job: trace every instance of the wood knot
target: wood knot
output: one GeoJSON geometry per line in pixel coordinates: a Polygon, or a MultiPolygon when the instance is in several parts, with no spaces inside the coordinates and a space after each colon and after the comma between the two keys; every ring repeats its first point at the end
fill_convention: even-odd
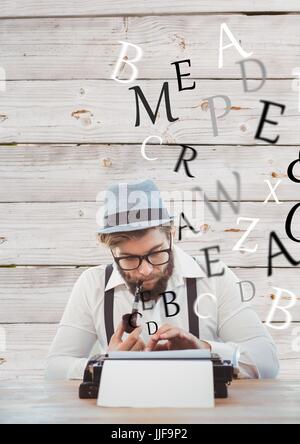
{"type": "Polygon", "coordinates": [[[208,111],[209,106],[209,102],[206,100],[202,102],[200,106],[201,106],[202,111],[206,111],[204,112],[208,111]]]}
{"type": "Polygon", "coordinates": [[[202,224],[200,227],[200,232],[205,233],[209,231],[210,227],[210,225],[205,223],[206,224],[202,224]]]}
{"type": "Polygon", "coordinates": [[[7,241],[6,237],[0,236],[0,244],[1,244],[7,241]]]}
{"type": "Polygon", "coordinates": [[[101,159],[101,165],[104,167],[110,167],[112,164],[112,162],[110,158],[105,158],[101,159]]]}
{"type": "Polygon", "coordinates": [[[93,114],[88,110],[82,109],[84,110],[79,110],[72,112],[71,116],[77,120],[79,120],[83,127],[84,126],[91,126],[92,124],[92,120],[93,114]]]}
{"type": "Polygon", "coordinates": [[[3,122],[8,119],[8,116],[4,114],[0,114],[0,122],[3,122]]]}

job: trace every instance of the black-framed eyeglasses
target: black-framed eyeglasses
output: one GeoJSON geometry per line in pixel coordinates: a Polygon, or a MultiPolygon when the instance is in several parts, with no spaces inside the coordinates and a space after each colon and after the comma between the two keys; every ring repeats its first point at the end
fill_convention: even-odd
{"type": "Polygon", "coordinates": [[[127,256],[121,257],[116,257],[111,249],[112,256],[113,254],[114,259],[122,270],[126,271],[130,271],[139,268],[141,264],[144,259],[150,264],[155,266],[162,265],[168,263],[170,259],[170,255],[172,247],[172,237],[170,232],[170,244],[169,248],[162,250],[152,252],[142,256],[134,255],[127,256]]]}

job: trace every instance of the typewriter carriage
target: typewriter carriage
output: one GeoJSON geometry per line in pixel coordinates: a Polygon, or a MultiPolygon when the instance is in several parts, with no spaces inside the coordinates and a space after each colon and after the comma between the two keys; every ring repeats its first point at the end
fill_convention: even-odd
{"type": "MultiPolygon", "coordinates": [[[[108,355],[97,355],[89,361],[85,370],[83,381],[79,388],[79,399],[97,399],[98,397],[99,389],[101,381],[101,376],[102,370],[105,360],[109,359],[108,355]]],[[[236,375],[231,362],[226,360],[223,361],[217,354],[212,354],[210,358],[213,364],[214,394],[214,398],[228,398],[228,386],[236,375]]]]}

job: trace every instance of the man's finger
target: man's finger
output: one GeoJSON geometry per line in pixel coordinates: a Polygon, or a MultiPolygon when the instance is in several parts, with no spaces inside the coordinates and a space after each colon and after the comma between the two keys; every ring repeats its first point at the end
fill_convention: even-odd
{"type": "Polygon", "coordinates": [[[170,330],[175,328],[177,328],[170,324],[163,324],[157,331],[155,334],[151,335],[151,337],[146,345],[146,347],[145,351],[151,351],[155,349],[159,340],[161,339],[161,335],[170,330]]]}
{"type": "Polygon", "coordinates": [[[153,341],[158,341],[161,335],[162,334],[171,329],[175,328],[177,328],[172,325],[168,324],[163,324],[157,331],[155,334],[151,335],[151,339],[153,339],[153,341]]]}
{"type": "Polygon", "coordinates": [[[143,351],[145,347],[145,343],[140,339],[137,340],[137,341],[131,349],[131,351],[143,351]]]}
{"type": "Polygon", "coordinates": [[[167,342],[163,343],[157,343],[153,351],[165,351],[170,349],[169,347],[169,343],[167,342]]]}
{"type": "Polygon", "coordinates": [[[151,351],[156,347],[158,340],[159,342],[159,337],[155,338],[157,337],[151,337],[146,345],[145,351],[151,351]]]}
{"type": "Polygon", "coordinates": [[[159,335],[172,328],[175,328],[175,326],[171,324],[163,324],[157,331],[155,334],[155,335],[159,335]]]}
{"type": "Polygon", "coordinates": [[[117,349],[120,343],[121,344],[122,342],[122,336],[124,332],[123,330],[122,332],[122,326],[123,325],[119,324],[116,330],[113,335],[112,335],[108,345],[108,351],[112,351],[117,349]]]}
{"type": "Polygon", "coordinates": [[[181,334],[182,330],[178,328],[173,326],[169,326],[167,329],[167,327],[163,330],[161,332],[157,331],[153,337],[154,340],[157,341],[163,339],[169,339],[171,336],[172,338],[179,337],[177,338],[182,337],[181,334]]]}
{"type": "Polygon", "coordinates": [[[123,326],[123,322],[121,321],[118,325],[116,330],[113,336],[120,341],[122,341],[122,337],[125,331],[123,326]]]}
{"type": "Polygon", "coordinates": [[[145,351],[151,351],[157,348],[157,343],[161,340],[167,340],[177,338],[184,339],[188,339],[190,338],[189,333],[188,333],[181,329],[168,324],[166,324],[160,328],[154,335],[152,335],[150,339],[146,345],[146,347],[145,351]]]}
{"type": "Polygon", "coordinates": [[[139,339],[139,335],[141,332],[142,331],[142,327],[138,327],[131,333],[128,336],[123,342],[120,348],[120,350],[127,351],[131,349],[139,339]]]}
{"type": "Polygon", "coordinates": [[[167,339],[165,340],[177,338],[184,339],[189,339],[189,335],[183,331],[179,329],[170,329],[170,330],[160,335],[161,340],[162,339],[167,339]]]}

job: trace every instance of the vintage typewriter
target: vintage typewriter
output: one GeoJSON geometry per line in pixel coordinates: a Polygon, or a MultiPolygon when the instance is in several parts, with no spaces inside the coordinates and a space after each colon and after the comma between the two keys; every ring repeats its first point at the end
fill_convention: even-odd
{"type": "MultiPolygon", "coordinates": [[[[99,386],[100,386],[102,369],[105,361],[111,358],[107,355],[97,355],[89,361],[85,370],[83,381],[79,388],[79,399],[89,399],[98,398],[99,386]]],[[[210,354],[210,359],[213,364],[214,392],[214,398],[228,398],[228,386],[235,376],[235,371],[230,361],[223,360],[216,354],[210,354]]]]}

